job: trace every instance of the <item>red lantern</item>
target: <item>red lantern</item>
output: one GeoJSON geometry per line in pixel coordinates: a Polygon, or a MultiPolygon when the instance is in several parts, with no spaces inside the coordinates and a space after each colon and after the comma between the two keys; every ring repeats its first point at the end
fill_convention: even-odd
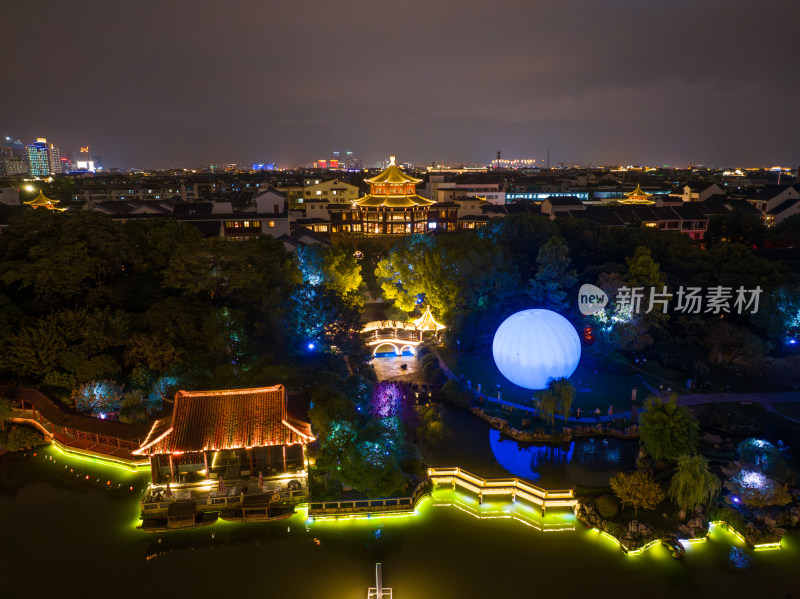
{"type": "Polygon", "coordinates": [[[587,325],[583,328],[582,335],[585,345],[592,345],[595,341],[595,337],[591,325],[587,325]]]}

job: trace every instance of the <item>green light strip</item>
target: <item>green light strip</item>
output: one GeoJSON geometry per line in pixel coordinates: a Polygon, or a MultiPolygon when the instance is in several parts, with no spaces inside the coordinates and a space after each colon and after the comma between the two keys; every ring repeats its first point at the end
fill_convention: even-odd
{"type": "Polygon", "coordinates": [[[51,444],[57,451],[66,457],[90,462],[104,466],[108,466],[138,474],[150,468],[149,462],[131,463],[129,464],[109,458],[104,458],[92,453],[86,453],[63,445],[54,439],[51,444]]]}

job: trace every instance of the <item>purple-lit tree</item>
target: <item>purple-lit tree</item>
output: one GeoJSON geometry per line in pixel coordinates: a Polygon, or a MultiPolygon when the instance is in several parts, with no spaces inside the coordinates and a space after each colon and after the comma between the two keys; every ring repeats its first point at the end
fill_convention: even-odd
{"type": "Polygon", "coordinates": [[[417,415],[414,408],[415,398],[413,390],[410,383],[391,381],[382,381],[375,384],[373,388],[370,405],[371,414],[375,417],[380,419],[392,417],[397,417],[406,426],[412,428],[417,425],[417,415]]]}

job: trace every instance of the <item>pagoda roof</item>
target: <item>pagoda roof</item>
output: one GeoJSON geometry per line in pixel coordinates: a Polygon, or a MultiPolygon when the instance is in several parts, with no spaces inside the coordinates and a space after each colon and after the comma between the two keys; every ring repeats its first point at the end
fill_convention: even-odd
{"type": "Polygon", "coordinates": [[[413,321],[413,323],[417,329],[425,331],[429,330],[436,331],[442,330],[446,328],[445,326],[437,322],[432,315],[429,304],[421,317],[413,321]]]}
{"type": "Polygon", "coordinates": [[[45,196],[40,189],[38,196],[32,200],[23,203],[34,208],[43,207],[50,209],[54,209],[57,203],[51,199],[45,196]]]}
{"type": "Polygon", "coordinates": [[[367,207],[409,208],[416,206],[422,206],[426,207],[435,203],[434,201],[417,194],[401,195],[380,195],[368,194],[355,201],[358,206],[367,207]]]}
{"type": "Polygon", "coordinates": [[[287,414],[285,389],[281,384],[271,387],[234,390],[202,391],[180,391],[176,394],[173,415],[154,421],[144,442],[133,453],[138,455],[177,454],[189,452],[212,451],[280,445],[305,444],[314,440],[309,424],[287,414]]]}
{"type": "Polygon", "coordinates": [[[648,193],[641,189],[640,184],[637,184],[637,187],[632,192],[628,192],[624,194],[627,197],[632,198],[645,197],[649,197],[653,194],[648,193]]]}
{"type": "Polygon", "coordinates": [[[364,179],[367,183],[375,185],[382,184],[417,184],[422,182],[422,180],[410,176],[402,172],[395,164],[391,164],[388,168],[375,177],[368,179],[364,179]]]}

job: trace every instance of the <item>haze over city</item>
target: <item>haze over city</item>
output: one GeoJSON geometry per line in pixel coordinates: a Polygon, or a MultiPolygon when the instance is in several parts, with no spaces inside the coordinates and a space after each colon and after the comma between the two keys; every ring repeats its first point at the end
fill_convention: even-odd
{"type": "Polygon", "coordinates": [[[798,161],[795,116],[800,85],[796,76],[796,27],[800,13],[797,3],[775,0],[760,2],[710,0],[702,2],[479,2],[475,1],[379,3],[343,2],[265,3],[248,1],[112,4],[96,1],[41,4],[0,1],[0,35],[15,56],[4,68],[13,93],[3,94],[2,133],[27,142],[41,136],[66,149],[90,145],[108,167],[195,167],[214,162],[275,162],[287,168],[329,155],[332,150],[353,151],[369,165],[391,154],[406,162],[455,161],[488,163],[499,149],[506,156],[545,159],[549,148],[552,163],[756,166],[793,165],[798,161]]]}

